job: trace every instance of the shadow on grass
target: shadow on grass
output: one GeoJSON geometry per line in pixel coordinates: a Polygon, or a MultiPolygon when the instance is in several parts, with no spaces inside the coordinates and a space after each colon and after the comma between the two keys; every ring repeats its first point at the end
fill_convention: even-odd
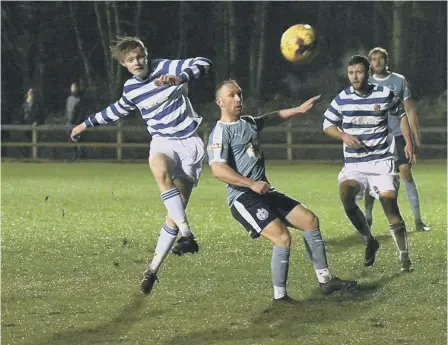
{"type": "MultiPolygon", "coordinates": [[[[332,252],[341,252],[353,246],[360,245],[365,246],[361,236],[357,232],[352,235],[348,236],[344,238],[339,238],[325,239],[324,237],[325,244],[329,249],[330,247],[332,252]]],[[[390,234],[379,234],[377,235],[373,234],[377,240],[381,243],[385,243],[394,240],[390,234]]],[[[408,236],[413,234],[412,232],[408,232],[408,236]]]]}
{"type": "MultiPolygon", "coordinates": [[[[367,313],[370,307],[385,297],[380,294],[372,295],[386,284],[401,275],[398,273],[391,276],[387,276],[371,283],[359,286],[357,290],[341,293],[335,293],[329,296],[323,296],[318,293],[305,300],[298,300],[291,304],[271,304],[260,312],[250,323],[239,324],[231,321],[227,326],[179,335],[163,343],[163,345],[177,345],[181,344],[196,345],[207,345],[227,341],[238,342],[249,340],[254,343],[261,343],[267,339],[274,339],[299,343],[301,337],[308,336],[305,328],[315,325],[328,325],[345,320],[358,319],[367,313]]],[[[328,335],[332,336],[335,328],[330,328],[328,335]]],[[[320,336],[326,336],[323,329],[320,336]]]]}
{"type": "MultiPolygon", "coordinates": [[[[118,315],[111,321],[92,328],[81,328],[59,333],[56,333],[51,337],[38,345],[72,345],[102,343],[108,343],[109,340],[114,339],[114,342],[118,342],[121,338],[125,336],[132,324],[139,321],[144,304],[145,296],[140,294],[134,296],[133,300],[128,305],[124,307],[118,315]]],[[[157,309],[150,312],[150,316],[157,316],[161,314],[163,310],[157,309]]],[[[32,345],[37,345],[34,341],[32,345]]]]}

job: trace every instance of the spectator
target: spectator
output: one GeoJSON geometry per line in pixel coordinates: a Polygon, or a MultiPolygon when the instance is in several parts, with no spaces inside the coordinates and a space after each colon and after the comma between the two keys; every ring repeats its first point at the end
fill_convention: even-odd
{"type": "MultiPolygon", "coordinates": [[[[41,105],[37,100],[35,89],[31,88],[26,92],[25,99],[21,107],[19,123],[27,125],[38,124],[43,118],[42,109],[41,105]]],[[[25,131],[25,137],[27,142],[32,142],[32,131],[25,131]]],[[[31,156],[30,155],[31,150],[27,148],[22,150],[22,156],[27,158],[31,156]]]]}
{"type": "MultiPolygon", "coordinates": [[[[66,102],[66,124],[70,126],[69,135],[73,126],[76,125],[84,119],[84,115],[83,103],[80,85],[76,82],[71,84],[70,89],[71,93],[66,102]]],[[[85,150],[77,145],[72,148],[72,159],[75,160],[85,157],[85,150]]],[[[72,142],[72,141],[69,137],[69,141],[72,142]]]]}

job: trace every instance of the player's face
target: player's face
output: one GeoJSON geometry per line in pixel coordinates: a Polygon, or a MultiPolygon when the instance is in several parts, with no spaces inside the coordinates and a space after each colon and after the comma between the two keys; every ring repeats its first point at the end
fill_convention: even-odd
{"type": "Polygon", "coordinates": [[[126,55],[121,62],[122,65],[127,68],[130,73],[135,76],[141,78],[145,78],[148,73],[148,66],[146,56],[144,52],[141,47],[137,47],[137,48],[127,54],[126,55]]]}
{"type": "Polygon", "coordinates": [[[385,57],[381,52],[376,52],[378,53],[373,53],[371,56],[371,66],[373,73],[378,74],[378,75],[385,74],[386,70],[387,64],[385,57]]]}
{"type": "Polygon", "coordinates": [[[356,64],[354,65],[349,65],[348,68],[348,77],[351,84],[355,90],[361,90],[364,86],[366,81],[367,73],[363,64],[356,64]]]}
{"type": "Polygon", "coordinates": [[[239,116],[242,111],[243,98],[241,89],[236,85],[232,83],[224,84],[219,93],[217,101],[218,104],[223,111],[231,115],[239,116]]]}

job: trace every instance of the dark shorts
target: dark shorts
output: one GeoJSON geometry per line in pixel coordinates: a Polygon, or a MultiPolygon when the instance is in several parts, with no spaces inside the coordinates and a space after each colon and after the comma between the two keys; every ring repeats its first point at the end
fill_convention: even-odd
{"type": "Polygon", "coordinates": [[[405,140],[403,136],[395,136],[394,139],[395,139],[395,143],[397,155],[398,156],[397,163],[398,169],[400,165],[405,164],[410,164],[408,158],[406,158],[404,150],[406,144],[405,140]]]}
{"type": "Polygon", "coordinates": [[[283,221],[287,224],[286,217],[300,202],[281,193],[276,191],[272,191],[262,195],[260,195],[253,192],[247,192],[238,197],[234,202],[231,208],[231,214],[248,232],[252,238],[258,238],[265,227],[275,219],[277,218],[283,221]]]}

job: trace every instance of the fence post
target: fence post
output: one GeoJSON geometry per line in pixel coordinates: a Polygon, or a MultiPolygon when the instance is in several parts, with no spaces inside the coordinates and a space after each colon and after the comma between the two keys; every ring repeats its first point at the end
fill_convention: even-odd
{"type": "Polygon", "coordinates": [[[293,141],[291,129],[292,129],[292,121],[288,121],[287,124],[287,133],[286,137],[287,143],[287,160],[290,162],[294,161],[293,160],[293,156],[292,147],[293,141]]]}
{"type": "Polygon", "coordinates": [[[34,122],[32,125],[32,154],[33,160],[36,160],[38,156],[38,152],[37,143],[38,139],[37,128],[37,124],[34,122]]]}
{"type": "Polygon", "coordinates": [[[119,161],[123,160],[122,159],[122,145],[123,141],[122,128],[122,123],[120,122],[118,122],[117,126],[116,143],[117,141],[116,154],[116,159],[119,161]]]}

